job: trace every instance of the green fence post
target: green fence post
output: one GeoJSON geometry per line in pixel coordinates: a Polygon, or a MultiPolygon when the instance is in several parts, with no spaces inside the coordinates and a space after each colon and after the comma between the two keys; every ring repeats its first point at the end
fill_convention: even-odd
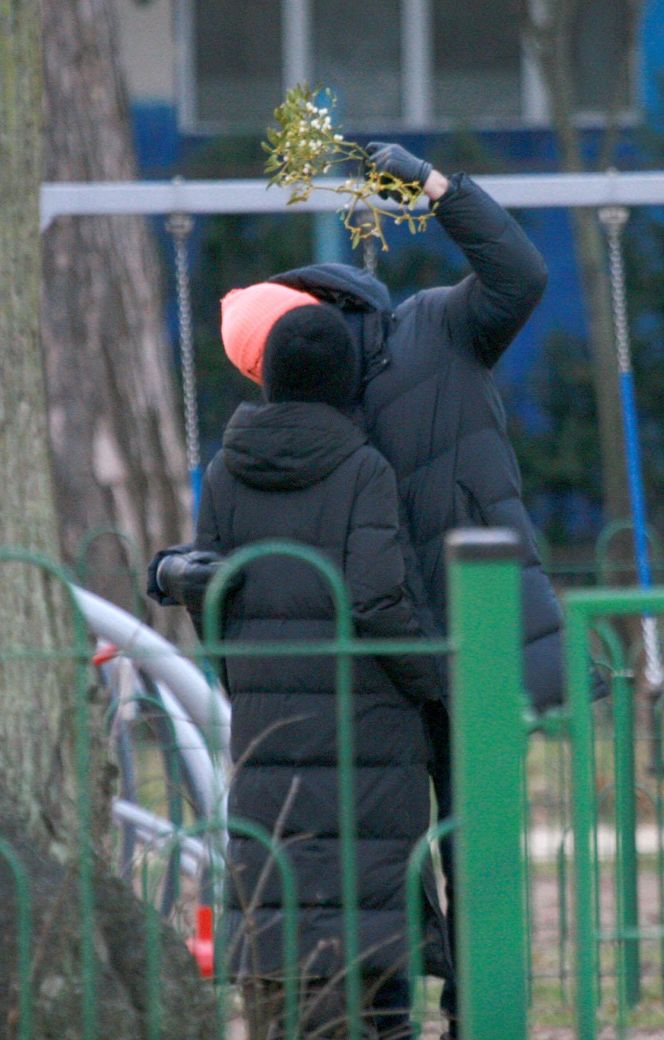
{"type": "Polygon", "coordinates": [[[570,711],[571,760],[572,766],[572,816],[574,832],[574,864],[575,890],[574,894],[576,937],[575,941],[576,1015],[578,1040],[595,1040],[597,1001],[596,980],[598,968],[597,932],[598,928],[595,863],[596,851],[596,820],[593,736],[590,684],[590,656],[588,642],[589,615],[585,612],[581,594],[567,596],[566,634],[567,694],[570,711]]]}
{"type": "Polygon", "coordinates": [[[638,887],[638,863],[636,833],[637,824],[635,743],[635,720],[632,688],[628,682],[628,672],[620,639],[608,621],[602,619],[594,626],[609,655],[610,660],[614,726],[614,772],[616,847],[616,911],[618,931],[633,933],[631,938],[619,940],[618,963],[620,972],[624,979],[625,995],[629,1006],[635,1006],[640,1001],[640,960],[639,941],[635,934],[639,926],[638,887]]]}
{"type": "Polygon", "coordinates": [[[450,628],[454,650],[452,661],[452,707],[454,812],[459,826],[456,847],[458,886],[458,920],[457,959],[460,982],[460,1011],[464,1037],[470,1040],[525,1040],[527,1029],[527,972],[525,874],[522,839],[524,817],[522,775],[526,734],[522,680],[521,586],[518,537],[511,531],[498,529],[468,529],[451,532],[446,541],[449,575],[450,628]]]}

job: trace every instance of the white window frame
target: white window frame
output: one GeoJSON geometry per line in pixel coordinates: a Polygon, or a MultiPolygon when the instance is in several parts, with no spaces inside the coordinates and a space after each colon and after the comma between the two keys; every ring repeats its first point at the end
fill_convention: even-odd
{"type": "Polygon", "coordinates": [[[408,129],[419,128],[427,129],[435,124],[433,93],[433,66],[434,62],[431,0],[401,0],[401,66],[402,122],[408,129]]]}
{"type": "Polygon", "coordinates": [[[289,89],[302,82],[311,82],[313,66],[311,49],[312,31],[312,10],[310,0],[281,0],[283,33],[282,48],[282,85],[284,94],[289,89]]]}
{"type": "Polygon", "coordinates": [[[179,129],[187,133],[205,133],[195,112],[195,96],[194,27],[194,0],[176,0],[174,8],[175,68],[175,78],[177,121],[179,129]]]}
{"type": "MultiPolygon", "coordinates": [[[[381,128],[397,131],[446,131],[455,129],[456,120],[436,117],[433,93],[434,85],[432,22],[432,0],[401,0],[400,50],[401,116],[381,122],[381,128]]],[[[194,54],[194,0],[176,0],[175,11],[176,58],[176,85],[178,124],[184,132],[194,135],[218,134],[226,132],[219,123],[199,119],[196,112],[196,72],[194,54]]],[[[281,4],[282,28],[282,93],[302,81],[312,82],[313,65],[312,44],[313,0],[274,0],[281,4]]],[[[520,78],[521,114],[511,119],[492,116],[474,119],[472,125],[476,130],[546,128],[551,124],[547,92],[537,66],[526,43],[522,40],[520,78]]],[[[619,123],[632,126],[638,121],[637,98],[637,78],[638,49],[636,45],[631,57],[632,100],[628,107],[619,114],[619,123]]],[[[606,117],[602,112],[580,111],[575,117],[576,126],[602,126],[606,117]]],[[[347,119],[348,129],[361,131],[364,124],[347,119]]],[[[530,0],[536,11],[542,0],[530,0]]]]}

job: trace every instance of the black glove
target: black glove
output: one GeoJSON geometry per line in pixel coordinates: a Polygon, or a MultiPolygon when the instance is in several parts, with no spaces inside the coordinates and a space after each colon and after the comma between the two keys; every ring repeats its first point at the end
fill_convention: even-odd
{"type": "MultiPolygon", "coordinates": [[[[369,143],[366,147],[366,151],[372,164],[379,173],[384,173],[408,183],[417,183],[422,188],[433,169],[432,163],[417,157],[398,144],[375,141],[369,143]]],[[[391,191],[385,190],[378,193],[383,198],[391,197],[398,202],[404,201],[399,191],[391,191]]]]}
{"type": "Polygon", "coordinates": [[[147,570],[147,585],[146,589],[147,595],[162,606],[173,606],[180,605],[179,601],[166,594],[164,589],[159,586],[157,579],[157,572],[162,561],[165,557],[175,555],[181,555],[193,551],[193,543],[174,545],[158,552],[153,558],[149,564],[147,570]]]}
{"type": "MultiPolygon", "coordinates": [[[[172,600],[194,611],[200,610],[208,584],[221,568],[226,566],[225,557],[215,552],[194,550],[185,553],[165,555],[158,565],[156,573],[156,582],[161,591],[172,600]]],[[[236,590],[242,582],[242,575],[238,574],[231,581],[232,590],[236,590]]]]}

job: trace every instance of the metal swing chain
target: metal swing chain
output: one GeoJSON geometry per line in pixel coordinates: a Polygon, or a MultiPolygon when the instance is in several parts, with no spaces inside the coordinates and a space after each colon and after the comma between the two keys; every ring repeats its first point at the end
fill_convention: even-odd
{"type": "MultiPolygon", "coordinates": [[[[622,246],[622,234],[629,218],[629,211],[625,206],[603,206],[598,212],[599,219],[604,228],[607,238],[609,265],[609,273],[618,368],[621,377],[632,378],[631,348],[627,307],[626,282],[622,246]]],[[[642,625],[645,660],[645,678],[651,690],[660,690],[664,682],[664,669],[662,662],[659,634],[655,617],[649,615],[642,618],[642,625]]],[[[647,579],[649,584],[650,577],[648,568],[647,579]]]]}
{"type": "Polygon", "coordinates": [[[188,243],[193,224],[193,218],[187,213],[174,213],[167,219],[166,228],[173,238],[175,262],[176,289],[179,331],[179,344],[183,384],[186,458],[189,472],[197,470],[200,464],[200,454],[198,412],[194,355],[190,283],[188,265],[188,243]]]}
{"type": "Polygon", "coordinates": [[[627,313],[626,286],[622,249],[622,234],[629,218],[628,208],[621,206],[608,206],[600,209],[598,213],[600,221],[604,227],[607,238],[609,259],[609,272],[617,356],[620,373],[631,372],[631,353],[627,313]]]}

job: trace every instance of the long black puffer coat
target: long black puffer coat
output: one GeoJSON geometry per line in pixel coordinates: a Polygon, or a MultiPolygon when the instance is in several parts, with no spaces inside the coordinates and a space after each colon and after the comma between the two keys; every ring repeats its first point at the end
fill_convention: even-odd
{"type": "Polygon", "coordinates": [[[524,669],[526,686],[538,709],[561,702],[561,611],[550,582],[542,567],[532,526],[523,504],[518,465],[507,434],[505,413],[491,370],[532,311],[547,283],[544,262],[513,219],[464,174],[452,177],[451,186],[436,208],[437,221],[464,252],[474,271],[456,285],[417,292],[393,311],[386,286],[365,272],[343,264],[314,265],[275,276],[274,281],[307,291],[340,307],[359,339],[365,360],[364,423],[371,440],[393,466],[415,559],[408,570],[409,584],[416,594],[421,621],[429,631],[446,631],[446,579],[444,563],[444,534],[454,527],[475,526],[508,526],[519,534],[523,548],[524,669]]]}
{"type": "MultiPolygon", "coordinates": [[[[350,419],[325,404],[284,403],[239,407],[226,429],[222,448],[205,472],[196,547],[228,554],[240,546],[274,537],[288,537],[319,548],[344,574],[350,594],[356,631],[361,635],[411,637],[421,634],[404,587],[404,561],[398,542],[398,508],[394,475],[387,463],[350,419]]],[[[327,977],[340,966],[343,934],[337,785],[334,663],[332,657],[227,658],[225,663],[225,678],[232,705],[232,754],[235,762],[243,761],[231,788],[230,813],[257,822],[272,833],[291,793],[292,803],[281,823],[281,835],[297,872],[301,957],[311,975],[327,977]]],[[[439,668],[431,657],[404,656],[359,659],[354,666],[354,723],[360,942],[363,970],[372,975],[405,964],[404,874],[411,848],[429,825],[429,791],[420,703],[440,696],[439,668]]],[[[330,638],[334,631],[334,610],[329,587],[317,572],[301,561],[275,556],[250,563],[225,612],[224,635],[245,641],[330,638]]],[[[281,900],[276,869],[272,869],[253,917],[257,937],[240,943],[230,970],[268,976],[281,970],[281,900]]],[[[233,935],[242,927],[241,905],[252,896],[266,857],[254,840],[232,838],[230,859],[242,872],[231,887],[227,919],[233,935]]],[[[443,935],[439,933],[430,968],[446,971],[443,935]]]]}

